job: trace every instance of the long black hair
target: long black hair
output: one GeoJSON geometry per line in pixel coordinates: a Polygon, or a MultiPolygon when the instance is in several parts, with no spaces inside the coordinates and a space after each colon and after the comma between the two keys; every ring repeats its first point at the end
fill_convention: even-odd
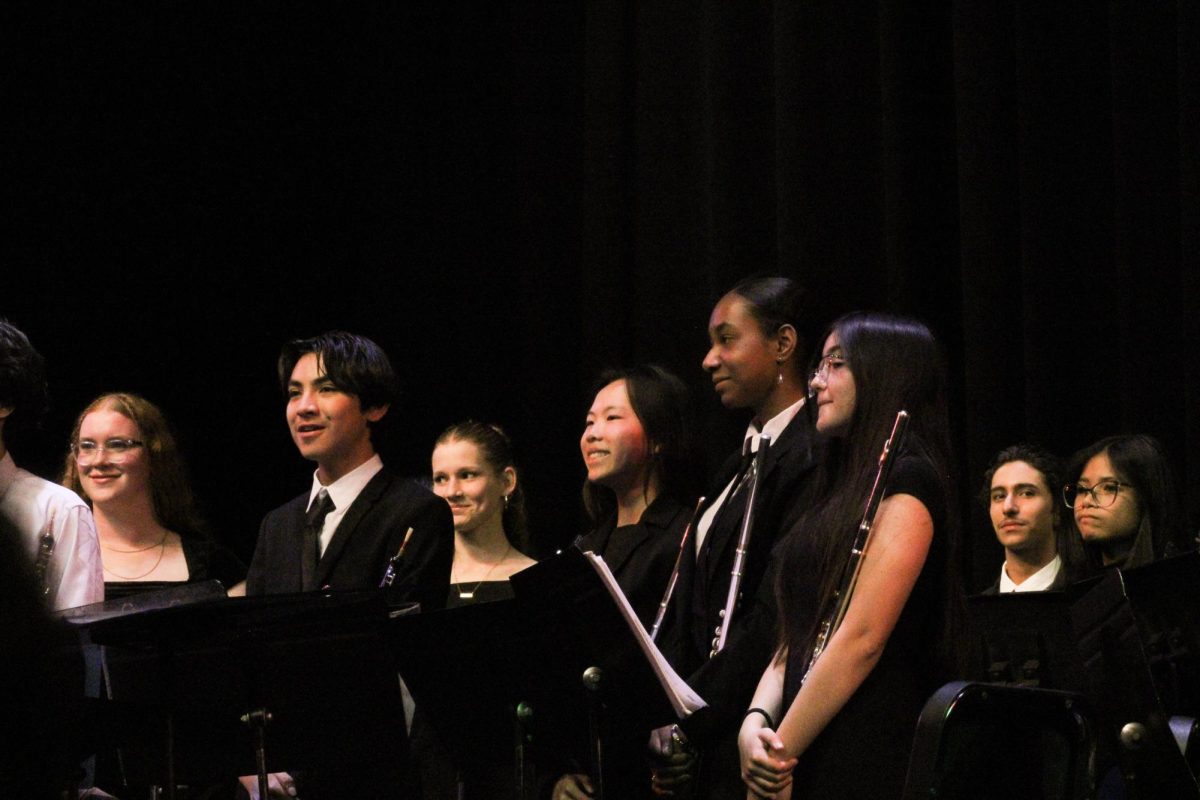
{"type": "Polygon", "coordinates": [[[819,502],[786,537],[775,592],[781,610],[780,645],[800,649],[810,642],[821,619],[800,619],[788,611],[801,605],[806,589],[787,577],[805,570],[803,561],[817,554],[820,608],[827,608],[849,555],[849,542],[856,530],[878,466],[878,457],[900,409],[909,411],[910,422],[904,450],[896,456],[912,455],[930,463],[940,484],[945,519],[934,523],[946,542],[944,565],[941,630],[939,652],[947,668],[957,664],[953,638],[966,619],[958,559],[959,527],[952,479],[944,356],[930,329],[919,321],[883,313],[853,312],[835,321],[822,341],[835,332],[855,383],[855,406],[844,435],[830,440],[817,479],[819,502]]]}
{"type": "MultiPolygon", "coordinates": [[[[1182,552],[1194,547],[1188,538],[1172,472],[1162,444],[1154,437],[1139,434],[1107,437],[1080,450],[1072,456],[1067,472],[1067,485],[1075,486],[1090,459],[1105,452],[1118,479],[1134,486],[1139,510],[1139,524],[1130,550],[1119,566],[1126,568],[1140,566],[1166,556],[1182,552]]],[[[1101,563],[1097,545],[1083,541],[1083,549],[1096,567],[1101,563]]],[[[1081,538],[1071,513],[1071,523],[1076,537],[1081,538]]]]}
{"type": "MultiPolygon", "coordinates": [[[[647,364],[621,369],[609,369],[601,374],[592,393],[593,397],[604,387],[618,380],[624,380],[631,407],[646,434],[649,462],[645,480],[657,479],[659,494],[686,505],[691,501],[697,485],[697,460],[693,456],[690,419],[691,407],[686,386],[676,375],[658,365],[647,364]]],[[[612,489],[584,480],[583,499],[586,511],[594,523],[599,523],[616,512],[616,499],[612,489]]]]}

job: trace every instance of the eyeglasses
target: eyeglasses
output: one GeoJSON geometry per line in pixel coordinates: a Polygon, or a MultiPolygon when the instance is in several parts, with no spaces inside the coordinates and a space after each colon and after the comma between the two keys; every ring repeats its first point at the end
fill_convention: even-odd
{"type": "Polygon", "coordinates": [[[820,359],[817,368],[809,375],[809,384],[818,381],[823,383],[827,382],[829,375],[832,370],[840,369],[848,363],[847,359],[843,355],[831,354],[820,359]]]}
{"type": "Polygon", "coordinates": [[[70,448],[78,464],[90,464],[98,458],[101,451],[107,452],[110,462],[117,463],[124,461],[134,449],[144,446],[142,441],[126,438],[110,438],[101,444],[88,439],[83,440],[73,443],[70,448]]]}
{"type": "Polygon", "coordinates": [[[1134,488],[1130,484],[1112,480],[1110,481],[1103,481],[1090,488],[1082,485],[1067,485],[1063,487],[1063,499],[1066,505],[1072,508],[1085,496],[1090,495],[1094,504],[1100,508],[1112,506],[1122,487],[1134,488]]]}

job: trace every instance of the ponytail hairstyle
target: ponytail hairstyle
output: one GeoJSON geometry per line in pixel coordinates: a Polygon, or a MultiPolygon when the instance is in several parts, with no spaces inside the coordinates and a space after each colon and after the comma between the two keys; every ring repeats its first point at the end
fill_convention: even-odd
{"type": "Polygon", "coordinates": [[[516,465],[512,441],[504,430],[497,425],[484,423],[474,420],[466,420],[447,427],[437,438],[435,446],[454,441],[470,442],[476,446],[482,459],[496,475],[502,474],[505,469],[511,467],[517,475],[516,485],[512,493],[508,496],[501,520],[507,540],[515,549],[523,553],[528,552],[529,542],[523,485],[516,465]]]}

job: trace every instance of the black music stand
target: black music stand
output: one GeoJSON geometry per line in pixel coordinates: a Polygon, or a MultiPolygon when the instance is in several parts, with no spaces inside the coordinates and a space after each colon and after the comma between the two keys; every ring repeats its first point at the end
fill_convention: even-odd
{"type": "Polygon", "coordinates": [[[143,711],[144,730],[122,730],[126,770],[139,783],[162,786],[171,798],[178,784],[208,784],[259,771],[339,771],[387,763],[395,770],[404,760],[403,716],[398,682],[383,633],[388,613],[383,593],[375,591],[222,599],[84,622],[93,641],[120,655],[109,671],[113,699],[143,711]]]}
{"type": "Polygon", "coordinates": [[[1087,689],[1083,662],[1078,650],[1071,615],[1075,594],[1066,592],[1019,592],[993,595],[977,595],[967,599],[972,632],[976,641],[969,676],[972,680],[1036,688],[1081,692],[1087,689]]]}
{"type": "MultiPolygon", "coordinates": [[[[1134,606],[1170,607],[1172,603],[1147,601],[1147,595],[1158,594],[1165,596],[1196,592],[1195,584],[1177,584],[1162,577],[1181,567],[1164,562],[1129,572],[1111,571],[1073,606],[1072,617],[1087,678],[1090,696],[1094,699],[1110,740],[1118,741],[1117,756],[1131,798],[1200,798],[1195,778],[1171,730],[1169,718],[1153,678],[1145,643],[1153,638],[1153,631],[1142,630],[1134,606]]],[[[1181,568],[1191,575],[1189,567],[1181,568]]]]}
{"type": "Polygon", "coordinates": [[[524,675],[537,675],[536,636],[514,600],[500,600],[395,619],[392,625],[397,666],[414,698],[420,723],[433,727],[440,745],[449,751],[465,785],[471,788],[480,779],[495,787],[498,775],[510,775],[515,797],[531,796],[532,784],[528,747],[532,734],[516,714],[524,675]]]}
{"type": "Polygon", "coordinates": [[[515,746],[514,727],[523,742],[534,741],[540,757],[568,756],[586,763],[600,755],[599,768],[593,763],[598,798],[603,796],[603,748],[622,741],[636,742],[639,752],[652,729],[678,720],[674,707],[616,603],[584,555],[572,547],[511,577],[515,599],[427,614],[396,624],[400,669],[419,706],[427,707],[429,720],[458,758],[467,764],[475,747],[515,746]],[[520,724],[513,717],[519,707],[532,716],[520,724]]]}

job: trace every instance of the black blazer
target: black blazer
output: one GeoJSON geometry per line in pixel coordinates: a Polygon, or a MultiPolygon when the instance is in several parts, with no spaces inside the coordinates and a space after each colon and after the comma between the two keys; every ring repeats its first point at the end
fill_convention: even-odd
{"type": "MultiPolygon", "coordinates": [[[[818,450],[816,434],[802,409],[771,444],[759,482],[756,516],[744,567],[741,589],[742,598],[754,598],[766,571],[770,553],[775,543],[807,508],[807,483],[817,463],[818,450]]],[[[748,492],[743,490],[719,511],[706,535],[700,562],[696,558],[695,537],[689,544],[690,553],[684,558],[677,590],[678,613],[682,614],[692,647],[693,666],[697,666],[707,659],[727,596],[738,537],[748,492]]],[[[741,459],[740,449],[726,461],[709,495],[714,501],[737,472],[741,459]]],[[[734,616],[734,628],[740,617],[734,616]]]]}
{"type": "MultiPolygon", "coordinates": [[[[685,732],[700,745],[741,717],[774,650],[775,611],[772,595],[772,551],[812,503],[812,477],[821,453],[821,443],[803,408],[771,445],[759,485],[759,500],[743,573],[739,602],[723,652],[709,660],[709,654],[728,592],[733,561],[747,494],[744,490],[717,514],[702,546],[707,550],[703,565],[697,565],[694,551],[685,557],[677,592],[677,611],[683,615],[681,629],[687,633],[689,683],[709,704],[709,709],[685,721],[685,732]]],[[[738,470],[740,451],[728,460],[718,478],[712,496],[717,497],[738,470]]]]}
{"type": "MultiPolygon", "coordinates": [[[[414,482],[391,473],[385,467],[369,481],[344,515],[318,564],[318,586],[336,590],[375,588],[379,585],[389,559],[397,552],[410,525],[414,531],[397,570],[393,591],[395,600],[420,602],[423,610],[444,608],[448,589],[454,542],[452,516],[446,502],[414,482]]],[[[294,593],[302,591],[301,563],[306,511],[310,496],[307,492],[264,516],[247,580],[247,595],[294,593]]]]}
{"type": "MultiPolygon", "coordinates": [[[[650,630],[675,563],[681,538],[688,521],[688,509],[673,499],[659,495],[645,511],[637,524],[622,532],[623,541],[616,548],[609,545],[615,529],[615,516],[594,530],[580,537],[575,543],[580,550],[591,551],[603,556],[623,592],[646,629],[650,630]]],[[[665,655],[670,656],[663,644],[670,635],[669,630],[674,621],[668,616],[657,640],[665,655]]]]}

